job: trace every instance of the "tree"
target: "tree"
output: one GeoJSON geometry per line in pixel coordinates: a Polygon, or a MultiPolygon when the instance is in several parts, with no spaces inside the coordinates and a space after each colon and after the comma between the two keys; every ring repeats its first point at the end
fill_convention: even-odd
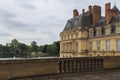
{"type": "Polygon", "coordinates": [[[56,52],[57,54],[55,55],[59,56],[60,46],[60,42],[58,41],[53,43],[56,45],[56,52]]]}
{"type": "Polygon", "coordinates": [[[33,52],[38,52],[39,48],[37,45],[37,42],[33,41],[32,40],[31,45],[32,49],[31,47],[32,51],[33,52]]]}
{"type": "Polygon", "coordinates": [[[0,44],[0,53],[2,53],[2,44],[0,44]]]}
{"type": "Polygon", "coordinates": [[[47,49],[48,45],[44,45],[42,51],[44,53],[48,52],[47,51],[47,49]]]}
{"type": "Polygon", "coordinates": [[[19,47],[18,46],[19,43],[17,39],[13,39],[12,41],[11,39],[11,46],[15,47],[19,47]]]}
{"type": "Polygon", "coordinates": [[[23,43],[19,43],[18,48],[18,52],[19,56],[24,57],[28,56],[28,46],[27,45],[23,43]]]}
{"type": "Polygon", "coordinates": [[[11,53],[16,53],[18,49],[19,43],[17,39],[12,39],[14,40],[11,40],[10,48],[11,47],[10,49],[11,53]]]}
{"type": "Polygon", "coordinates": [[[60,45],[59,41],[53,43],[48,45],[46,44],[42,46],[39,47],[37,44],[37,42],[33,41],[32,41],[30,46],[27,45],[23,43],[20,43],[17,39],[13,39],[12,41],[11,39],[11,43],[6,43],[6,45],[4,45],[0,44],[0,57],[14,57],[12,56],[21,57],[28,57],[29,56],[30,57],[32,52],[35,52],[36,55],[36,51],[38,53],[39,52],[48,53],[47,56],[49,55],[54,56],[58,56],[59,55],[60,45]]]}

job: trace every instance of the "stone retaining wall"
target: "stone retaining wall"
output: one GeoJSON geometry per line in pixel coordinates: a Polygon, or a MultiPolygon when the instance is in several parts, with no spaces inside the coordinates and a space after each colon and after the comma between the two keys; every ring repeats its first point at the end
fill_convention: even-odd
{"type": "Polygon", "coordinates": [[[54,74],[58,74],[58,72],[63,73],[68,72],[66,73],[73,72],[90,71],[94,70],[94,66],[96,71],[98,70],[111,69],[113,69],[120,68],[120,56],[115,56],[117,57],[90,57],[74,58],[56,58],[50,59],[52,58],[48,59],[20,59],[14,60],[16,59],[10,60],[0,60],[0,80],[5,80],[17,77],[25,77],[41,75],[54,74]],[[64,64],[60,64],[61,60],[63,63],[64,64]],[[91,65],[92,62],[95,65],[91,65]],[[73,65],[70,64],[74,63],[73,64],[73,65]],[[80,66],[81,64],[82,68],[80,66]],[[60,67],[61,65],[61,69],[60,67]]]}
{"type": "Polygon", "coordinates": [[[33,76],[40,75],[53,74],[57,74],[58,66],[58,60],[56,59],[28,59],[24,60],[4,60],[0,61],[0,80],[5,80],[15,77],[20,77],[33,76]]]}

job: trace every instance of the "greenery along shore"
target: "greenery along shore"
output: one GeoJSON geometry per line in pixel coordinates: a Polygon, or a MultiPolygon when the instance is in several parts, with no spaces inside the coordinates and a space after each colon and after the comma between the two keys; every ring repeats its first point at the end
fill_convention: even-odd
{"type": "Polygon", "coordinates": [[[24,43],[19,42],[17,39],[12,39],[10,43],[6,43],[6,45],[4,45],[0,44],[0,57],[5,58],[3,57],[8,57],[6,58],[11,57],[39,57],[54,56],[59,56],[59,54],[60,46],[59,41],[53,42],[53,44],[47,44],[38,46],[37,43],[38,42],[33,41],[32,40],[31,45],[27,45],[24,43]]]}

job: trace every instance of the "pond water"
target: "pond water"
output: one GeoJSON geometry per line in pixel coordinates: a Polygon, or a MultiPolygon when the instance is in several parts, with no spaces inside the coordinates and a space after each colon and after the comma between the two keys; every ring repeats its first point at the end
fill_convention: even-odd
{"type": "Polygon", "coordinates": [[[27,59],[25,60],[30,59],[55,59],[60,57],[43,57],[31,58],[20,58],[16,57],[18,58],[14,57],[12,58],[0,58],[0,60],[23,60],[27,59]]]}

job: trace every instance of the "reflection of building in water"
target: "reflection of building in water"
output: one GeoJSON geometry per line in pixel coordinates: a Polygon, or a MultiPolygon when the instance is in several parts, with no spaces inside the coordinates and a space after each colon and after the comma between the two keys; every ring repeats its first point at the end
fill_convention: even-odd
{"type": "Polygon", "coordinates": [[[116,5],[111,9],[111,3],[107,3],[106,5],[105,3],[105,17],[101,16],[101,7],[97,5],[91,6],[88,7],[88,11],[82,10],[82,14],[79,15],[78,11],[75,8],[73,11],[73,18],[72,18],[68,20],[66,25],[64,29],[60,34],[60,57],[74,57],[91,56],[116,56],[120,55],[120,12],[116,5]]]}

